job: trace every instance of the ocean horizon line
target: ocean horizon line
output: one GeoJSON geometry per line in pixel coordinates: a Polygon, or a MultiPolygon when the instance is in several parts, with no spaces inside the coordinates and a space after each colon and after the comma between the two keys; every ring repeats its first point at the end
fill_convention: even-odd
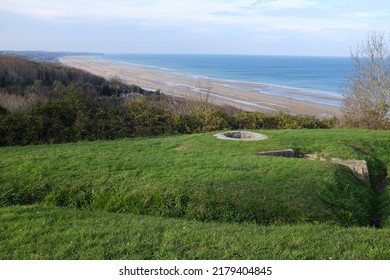
{"type": "MultiPolygon", "coordinates": [[[[174,55],[181,56],[181,55],[185,56],[189,55],[194,56],[253,56],[276,57],[297,57],[318,58],[346,58],[350,59],[352,57],[349,55],[328,55],[324,54],[320,55],[315,55],[293,54],[260,54],[226,53],[170,53],[148,52],[143,53],[141,52],[85,52],[86,54],[91,53],[89,54],[104,55],[161,55],[165,56],[174,55]]],[[[82,54],[84,52],[74,52],[82,54]]],[[[73,52],[68,52],[71,53],[73,52]]]]}

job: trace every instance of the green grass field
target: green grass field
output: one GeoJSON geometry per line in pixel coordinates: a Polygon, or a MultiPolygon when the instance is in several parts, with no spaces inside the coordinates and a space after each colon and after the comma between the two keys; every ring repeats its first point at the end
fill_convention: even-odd
{"type": "Polygon", "coordinates": [[[255,142],[225,141],[214,138],[213,133],[153,138],[87,142],[68,144],[0,148],[0,259],[256,259],[389,259],[390,195],[387,187],[382,193],[373,192],[372,187],[383,181],[390,167],[390,131],[344,130],[327,130],[296,130],[260,131],[270,136],[268,140],[255,142]],[[258,157],[256,151],[291,148],[300,154],[317,153],[327,158],[364,159],[369,163],[371,185],[356,179],[348,168],[325,161],[311,161],[300,158],[258,157]],[[368,228],[373,216],[380,216],[382,229],[368,228]]]}
{"type": "Polygon", "coordinates": [[[322,259],[390,259],[390,229],[375,229],[364,227],[352,227],[348,228],[321,224],[283,225],[264,226],[253,224],[202,222],[130,214],[110,213],[103,211],[79,210],[66,208],[39,206],[16,206],[1,208],[0,255],[2,259],[172,259],[322,259]]]}

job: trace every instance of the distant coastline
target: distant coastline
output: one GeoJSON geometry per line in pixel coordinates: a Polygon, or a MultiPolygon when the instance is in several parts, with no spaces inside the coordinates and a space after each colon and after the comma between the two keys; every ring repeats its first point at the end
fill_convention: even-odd
{"type": "Polygon", "coordinates": [[[10,56],[16,56],[23,57],[29,59],[46,62],[54,62],[58,61],[59,58],[65,56],[100,56],[104,55],[103,53],[71,52],[59,52],[37,51],[19,51],[5,50],[1,50],[0,53],[0,57],[1,55],[10,56]]]}
{"type": "Polygon", "coordinates": [[[318,117],[339,116],[340,112],[341,96],[324,92],[320,90],[308,90],[286,86],[280,86],[276,85],[215,78],[208,78],[206,72],[204,76],[192,75],[175,71],[172,69],[163,69],[157,66],[144,66],[140,64],[109,60],[109,57],[103,56],[65,56],[58,59],[60,63],[71,66],[83,69],[106,78],[119,78],[128,83],[137,85],[152,90],[161,90],[167,94],[185,97],[196,94],[208,94],[213,101],[218,104],[225,104],[233,106],[249,111],[262,111],[270,113],[283,112],[295,114],[305,114],[314,115],[318,117]]]}

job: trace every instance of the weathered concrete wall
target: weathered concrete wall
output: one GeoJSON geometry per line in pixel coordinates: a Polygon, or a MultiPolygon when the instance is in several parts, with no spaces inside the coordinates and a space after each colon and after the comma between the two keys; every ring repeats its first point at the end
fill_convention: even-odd
{"type": "Polygon", "coordinates": [[[368,183],[370,182],[369,173],[367,163],[365,160],[343,160],[336,158],[332,158],[331,161],[333,163],[340,164],[346,166],[351,169],[354,175],[358,178],[368,183]]]}
{"type": "Polygon", "coordinates": [[[268,156],[285,157],[294,157],[295,155],[295,154],[294,150],[290,149],[286,149],[284,150],[265,151],[256,153],[257,155],[262,156],[268,156]]]}

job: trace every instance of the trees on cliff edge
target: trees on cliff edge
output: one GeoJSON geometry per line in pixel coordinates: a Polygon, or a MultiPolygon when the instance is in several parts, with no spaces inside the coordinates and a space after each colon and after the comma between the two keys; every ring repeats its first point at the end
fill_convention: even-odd
{"type": "Polygon", "coordinates": [[[389,41],[383,33],[373,31],[368,34],[366,39],[358,46],[356,50],[351,52],[351,57],[353,64],[353,73],[347,79],[346,90],[344,94],[344,104],[343,109],[346,125],[356,127],[375,129],[390,128],[390,56],[389,41]]]}

